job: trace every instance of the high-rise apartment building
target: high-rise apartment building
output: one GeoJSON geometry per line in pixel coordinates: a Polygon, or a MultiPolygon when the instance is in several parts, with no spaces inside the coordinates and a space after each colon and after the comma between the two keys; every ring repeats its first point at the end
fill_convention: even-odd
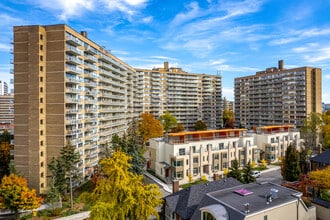
{"type": "Polygon", "coordinates": [[[75,147],[82,157],[78,167],[83,176],[88,177],[98,163],[103,146],[110,142],[112,134],[120,134],[124,132],[132,118],[138,116],[134,111],[135,86],[134,81],[134,69],[114,56],[108,51],[87,38],[87,32],[78,33],[66,25],[51,25],[47,26],[14,26],[14,51],[15,125],[15,165],[17,170],[28,179],[29,186],[37,189],[41,194],[46,189],[48,176],[47,165],[54,156],[58,155],[61,148],[69,143],[75,147]]]}
{"type": "Polygon", "coordinates": [[[7,95],[8,93],[8,84],[5,82],[1,80],[0,81],[0,95],[7,95]]]}
{"type": "Polygon", "coordinates": [[[14,118],[14,99],[13,95],[0,95],[0,133],[1,133],[5,130],[9,131],[12,135],[13,134],[14,118]]]}
{"type": "Polygon", "coordinates": [[[258,72],[254,75],[243,77],[235,78],[235,125],[249,128],[270,125],[275,125],[292,124],[300,128],[303,119],[311,112],[322,112],[322,107],[321,103],[322,97],[322,88],[321,79],[322,71],[320,68],[308,67],[301,67],[289,69],[285,69],[283,61],[281,59],[278,64],[278,68],[274,67],[268,68],[264,71],[258,72]]]}
{"type": "Polygon", "coordinates": [[[141,105],[139,111],[144,112],[146,111],[151,113],[157,117],[168,111],[188,130],[192,130],[197,120],[201,120],[206,124],[209,129],[217,129],[222,127],[222,107],[221,102],[222,98],[221,85],[221,77],[217,75],[212,75],[188,73],[184,71],[180,68],[170,67],[168,62],[164,62],[164,68],[155,68],[151,70],[143,69],[136,69],[139,81],[138,89],[141,97],[140,101],[141,105]]]}
{"type": "Polygon", "coordinates": [[[33,26],[14,26],[14,66],[15,114],[14,118],[15,126],[15,153],[14,158],[16,169],[28,179],[29,186],[35,188],[40,193],[44,192],[48,186],[49,174],[47,170],[47,166],[52,158],[58,155],[62,147],[68,144],[74,145],[81,156],[81,161],[78,165],[83,176],[88,178],[102,156],[102,151],[111,141],[112,136],[116,134],[120,135],[124,133],[132,120],[147,111],[158,117],[168,110],[173,115],[188,129],[192,127],[197,120],[203,120],[209,128],[221,128],[221,77],[203,74],[193,74],[187,73],[178,68],[169,68],[166,62],[165,67],[152,70],[142,70],[134,69],[88,38],[86,32],[79,33],[65,25],[51,25],[43,26],[35,25],[33,26]]]}

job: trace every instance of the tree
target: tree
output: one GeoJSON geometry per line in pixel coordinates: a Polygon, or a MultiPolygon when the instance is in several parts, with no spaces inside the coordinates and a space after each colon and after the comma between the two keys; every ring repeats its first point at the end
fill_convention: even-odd
{"type": "Polygon", "coordinates": [[[113,153],[111,158],[106,158],[101,161],[100,164],[102,168],[102,172],[105,174],[105,178],[99,181],[92,193],[83,193],[80,198],[91,207],[90,220],[99,219],[117,219],[121,220],[132,219],[148,219],[153,215],[158,218],[158,214],[155,208],[162,204],[161,195],[158,187],[154,184],[143,184],[143,175],[137,175],[129,171],[131,165],[129,161],[131,157],[123,152],[117,151],[113,153]]]}
{"type": "Polygon", "coordinates": [[[0,180],[1,180],[3,176],[7,175],[7,177],[10,173],[10,165],[11,157],[10,152],[13,148],[13,146],[8,143],[10,142],[1,142],[0,145],[0,180]]]}
{"type": "Polygon", "coordinates": [[[303,121],[303,125],[300,130],[301,132],[301,136],[305,141],[305,148],[313,150],[317,149],[318,143],[319,143],[320,133],[322,122],[322,115],[319,113],[314,112],[310,113],[308,117],[303,121]]]}
{"type": "Polygon", "coordinates": [[[242,182],[247,184],[248,183],[255,182],[256,180],[256,179],[253,175],[252,165],[249,160],[249,162],[245,165],[245,167],[243,169],[242,178],[242,182]]]}
{"type": "Polygon", "coordinates": [[[144,156],[145,150],[142,146],[142,144],[140,140],[135,136],[131,136],[129,137],[125,135],[122,137],[117,136],[119,135],[114,135],[112,139],[112,147],[114,151],[121,151],[132,157],[131,161],[130,159],[131,164],[130,171],[138,175],[143,174],[144,168],[146,164],[146,161],[144,156]]]}
{"type": "Polygon", "coordinates": [[[313,171],[312,170],[309,174],[309,179],[315,183],[319,190],[319,194],[320,198],[330,202],[330,166],[328,166],[324,169],[313,171]]]}
{"type": "Polygon", "coordinates": [[[232,161],[232,167],[229,168],[229,173],[228,171],[227,177],[232,177],[239,181],[242,181],[242,177],[241,170],[239,168],[239,164],[237,160],[236,159],[232,161]]]}
{"type": "Polygon", "coordinates": [[[322,145],[324,149],[330,149],[330,110],[328,110],[328,111],[324,113],[322,117],[323,121],[323,124],[321,128],[322,140],[322,145]]]}
{"type": "Polygon", "coordinates": [[[178,123],[173,129],[172,127],[171,133],[176,133],[181,132],[185,130],[184,126],[180,123],[178,123]]]}
{"type": "Polygon", "coordinates": [[[71,208],[73,205],[73,197],[72,193],[73,183],[75,181],[79,181],[81,176],[77,167],[77,163],[81,162],[80,161],[80,155],[79,153],[75,151],[75,147],[68,143],[65,147],[61,148],[59,157],[55,158],[53,158],[48,166],[49,170],[52,172],[54,180],[54,184],[58,191],[62,193],[62,195],[67,192],[67,188],[71,189],[70,190],[70,200],[71,208]],[[68,179],[70,181],[65,181],[68,179]]]}
{"type": "Polygon", "coordinates": [[[289,181],[296,181],[298,180],[301,173],[300,169],[300,165],[299,152],[291,145],[290,144],[287,148],[285,155],[285,157],[282,162],[282,166],[281,168],[283,179],[289,181]]]}
{"type": "Polygon", "coordinates": [[[224,128],[234,128],[234,120],[235,122],[234,112],[232,110],[226,109],[223,112],[223,124],[224,128]]]}
{"type": "Polygon", "coordinates": [[[175,117],[171,115],[169,111],[166,111],[165,114],[161,115],[160,117],[160,121],[163,127],[165,132],[168,132],[176,126],[177,126],[177,121],[175,117]]]}
{"type": "Polygon", "coordinates": [[[10,132],[7,131],[9,130],[4,130],[2,134],[0,136],[0,143],[5,142],[6,142],[10,144],[11,137],[10,132]]]}
{"type": "Polygon", "coordinates": [[[206,125],[202,120],[198,120],[195,124],[194,128],[196,132],[197,131],[207,130],[207,126],[206,125]]]}
{"type": "Polygon", "coordinates": [[[0,207],[8,209],[15,213],[16,216],[19,210],[32,210],[37,208],[41,205],[42,199],[41,197],[37,197],[35,189],[30,189],[28,188],[26,179],[22,177],[18,176],[14,174],[10,174],[9,176],[4,176],[1,183],[0,188],[0,207]]]}
{"type": "Polygon", "coordinates": [[[142,138],[143,144],[147,142],[150,138],[161,137],[163,134],[163,128],[159,120],[155,119],[153,115],[149,113],[145,112],[147,113],[143,113],[140,115],[140,119],[138,131],[142,138]]]}

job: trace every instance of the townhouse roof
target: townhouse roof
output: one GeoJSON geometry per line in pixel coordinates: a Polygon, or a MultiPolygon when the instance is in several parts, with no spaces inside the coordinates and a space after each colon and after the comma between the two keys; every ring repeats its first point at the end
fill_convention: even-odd
{"type": "Polygon", "coordinates": [[[322,153],[316,156],[311,158],[310,161],[316,162],[319,163],[330,164],[330,150],[326,150],[328,151],[325,151],[322,153]]]}
{"type": "Polygon", "coordinates": [[[163,198],[171,211],[176,213],[181,216],[182,219],[190,219],[193,214],[201,201],[205,195],[205,194],[223,189],[230,188],[230,187],[242,185],[242,183],[233,178],[220,179],[221,180],[204,183],[203,184],[193,185],[187,189],[183,189],[179,191],[165,197],[163,198]]]}

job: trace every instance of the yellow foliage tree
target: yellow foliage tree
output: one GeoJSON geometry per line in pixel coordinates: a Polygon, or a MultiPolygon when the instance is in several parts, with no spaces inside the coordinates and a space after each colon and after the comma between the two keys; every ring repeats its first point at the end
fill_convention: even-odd
{"type": "Polygon", "coordinates": [[[318,187],[322,189],[330,189],[330,166],[328,166],[324,169],[320,170],[312,171],[309,173],[309,177],[310,179],[315,181],[318,187]]]}
{"type": "Polygon", "coordinates": [[[151,114],[146,112],[147,113],[143,113],[140,115],[139,132],[142,137],[143,141],[143,143],[147,142],[150,138],[161,137],[163,134],[163,127],[160,121],[154,118],[155,117],[151,114]]]}
{"type": "Polygon", "coordinates": [[[100,163],[103,172],[106,178],[98,181],[93,193],[86,193],[82,194],[81,199],[91,205],[91,211],[90,218],[91,220],[98,219],[116,219],[120,220],[133,219],[149,219],[151,215],[159,218],[156,208],[158,206],[162,203],[160,190],[156,184],[143,184],[143,175],[137,175],[129,171],[131,157],[120,151],[115,151],[110,158],[103,159],[100,163]]]}
{"type": "Polygon", "coordinates": [[[37,208],[41,205],[42,199],[41,197],[37,197],[35,189],[30,189],[28,188],[26,179],[22,177],[18,176],[14,174],[9,174],[11,175],[3,177],[0,187],[0,194],[1,200],[0,207],[8,209],[16,213],[17,214],[19,210],[32,210],[37,208]]]}
{"type": "Polygon", "coordinates": [[[3,176],[11,174],[10,173],[10,171],[9,167],[11,158],[10,151],[12,148],[13,150],[13,145],[11,145],[7,142],[1,142],[0,145],[0,180],[3,176]]]}

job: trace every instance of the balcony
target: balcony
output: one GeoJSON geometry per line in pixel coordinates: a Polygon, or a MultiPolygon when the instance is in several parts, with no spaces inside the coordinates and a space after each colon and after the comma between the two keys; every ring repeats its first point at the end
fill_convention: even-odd
{"type": "Polygon", "coordinates": [[[83,60],[76,58],[78,57],[72,56],[67,55],[66,58],[66,62],[69,63],[77,65],[83,64],[83,60]]]}
{"type": "Polygon", "coordinates": [[[78,48],[74,46],[68,45],[67,43],[66,47],[66,51],[71,54],[73,55],[77,55],[77,56],[85,54],[83,52],[83,51],[78,48]]]}
{"type": "Polygon", "coordinates": [[[79,39],[68,33],[66,33],[66,40],[67,42],[76,46],[82,46],[84,44],[83,41],[82,41],[79,39]]]}

